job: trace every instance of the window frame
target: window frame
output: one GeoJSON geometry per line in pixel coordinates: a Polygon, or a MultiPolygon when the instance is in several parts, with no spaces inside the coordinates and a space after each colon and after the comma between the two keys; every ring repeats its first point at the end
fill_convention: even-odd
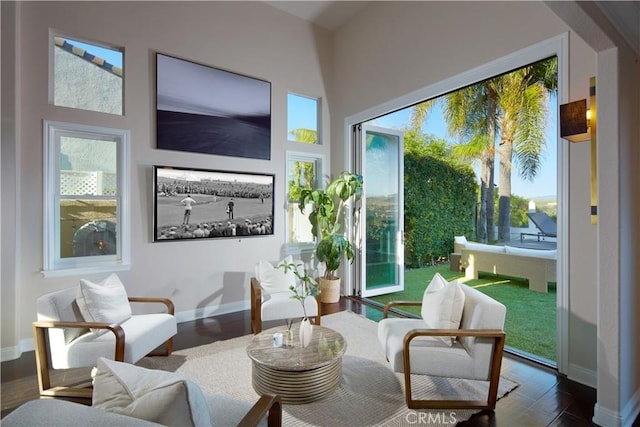
{"type": "Polygon", "coordinates": [[[289,199],[289,183],[290,177],[289,164],[294,161],[315,163],[315,174],[313,188],[318,188],[323,185],[323,178],[325,175],[325,156],[321,154],[288,150],[287,149],[285,157],[285,205],[286,233],[285,240],[286,246],[290,249],[296,249],[302,252],[314,248],[316,244],[315,239],[310,242],[294,242],[290,240],[291,225],[289,218],[289,208],[291,204],[295,204],[297,210],[297,202],[291,202],[289,199]]]}
{"type": "Polygon", "coordinates": [[[44,152],[43,179],[43,268],[42,273],[44,277],[52,277],[79,274],[126,270],[130,268],[129,196],[129,148],[130,132],[127,130],[63,122],[44,120],[43,131],[44,152]],[[116,254],[95,256],[60,258],[60,210],[59,206],[60,194],[59,188],[60,166],[60,140],[61,136],[75,136],[90,139],[107,139],[116,142],[117,181],[116,204],[116,254]]]}
{"type": "MultiPolygon", "coordinates": [[[[55,30],[49,30],[49,42],[48,74],[49,72],[48,85],[48,103],[57,108],[67,108],[101,114],[106,114],[123,117],[125,116],[125,83],[124,78],[125,52],[123,47],[118,47],[102,42],[87,39],[82,37],[78,37],[55,30]],[[55,99],[56,59],[55,61],[56,38],[61,38],[67,40],[72,40],[86,45],[90,45],[97,48],[117,52],[121,55],[122,63],[120,67],[117,67],[121,70],[120,107],[120,113],[94,109],[89,109],[76,106],[72,106],[56,104],[55,99]]],[[[105,58],[100,58],[108,62],[105,58]]]]}
{"type": "Polygon", "coordinates": [[[313,96],[309,95],[305,95],[295,92],[291,91],[287,91],[287,142],[291,143],[304,144],[312,146],[319,146],[323,145],[322,141],[323,137],[322,132],[322,102],[320,97],[313,96]],[[316,133],[316,141],[313,143],[309,143],[290,139],[289,131],[289,96],[294,96],[311,100],[315,101],[316,105],[316,115],[315,119],[316,133]]]}

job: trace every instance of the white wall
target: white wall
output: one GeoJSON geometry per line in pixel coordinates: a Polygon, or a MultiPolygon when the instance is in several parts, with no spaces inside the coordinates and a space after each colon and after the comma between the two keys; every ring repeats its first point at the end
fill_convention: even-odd
{"type": "MultiPolygon", "coordinates": [[[[41,294],[77,284],[79,277],[42,278],[42,119],[77,122],[131,130],[131,189],[132,269],[119,273],[130,295],[171,297],[181,320],[248,308],[248,283],[255,263],[260,259],[279,260],[285,240],[285,149],[303,149],[298,144],[286,142],[286,91],[324,98],[331,65],[330,33],[260,2],[77,2],[20,2],[17,7],[19,11],[17,49],[21,53],[18,65],[19,111],[18,139],[4,130],[5,112],[3,107],[2,171],[10,174],[12,165],[17,161],[18,191],[6,190],[3,178],[3,199],[10,202],[16,197],[19,221],[11,218],[10,205],[3,204],[2,348],[4,357],[20,351],[20,346],[31,339],[31,322],[35,320],[35,298],[41,294]],[[267,80],[272,83],[272,144],[270,161],[158,150],[154,148],[155,52],[160,52],[267,80]],[[268,237],[152,243],[153,198],[151,168],[153,164],[254,172],[276,173],[275,236],[268,237]],[[125,49],[125,116],[116,116],[57,107],[47,104],[49,29],[77,38],[106,42],[125,49]],[[17,227],[17,239],[11,239],[12,225],[17,227]],[[16,271],[15,280],[10,273],[14,264],[16,271]],[[15,155],[4,146],[17,148],[15,155]],[[17,293],[17,304],[13,304],[13,292],[17,293]],[[10,262],[14,250],[17,262],[10,262]],[[5,274],[5,259],[9,264],[5,274]]],[[[3,103],[5,70],[15,63],[2,46],[3,103]]],[[[13,16],[4,16],[8,9],[3,1],[3,42],[13,16]]],[[[328,138],[324,146],[304,147],[329,158],[328,138]]],[[[330,123],[327,106],[324,102],[323,132],[328,136],[330,123]]],[[[106,273],[86,277],[99,281],[106,273]]]]}

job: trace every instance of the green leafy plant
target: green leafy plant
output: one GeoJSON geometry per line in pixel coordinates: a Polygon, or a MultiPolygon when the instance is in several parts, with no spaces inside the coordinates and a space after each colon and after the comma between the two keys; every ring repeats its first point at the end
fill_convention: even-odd
{"type": "Polygon", "coordinates": [[[345,232],[342,231],[342,218],[345,206],[350,201],[356,201],[360,199],[362,194],[363,180],[361,175],[348,172],[344,172],[329,184],[326,190],[320,189],[302,189],[298,202],[300,211],[304,213],[307,206],[311,203],[312,211],[309,216],[313,234],[317,240],[316,253],[318,261],[325,263],[326,268],[324,278],[329,279],[337,278],[336,273],[341,264],[343,257],[352,262],[355,254],[353,246],[345,232]]]}
{"type": "Polygon", "coordinates": [[[308,273],[301,262],[297,264],[284,261],[279,266],[286,273],[290,271],[301,281],[302,285],[300,288],[293,286],[288,287],[292,293],[291,298],[298,300],[301,303],[304,315],[304,318],[307,318],[306,308],[304,302],[307,297],[311,296],[315,298],[320,294],[321,290],[317,283],[308,273]]]}

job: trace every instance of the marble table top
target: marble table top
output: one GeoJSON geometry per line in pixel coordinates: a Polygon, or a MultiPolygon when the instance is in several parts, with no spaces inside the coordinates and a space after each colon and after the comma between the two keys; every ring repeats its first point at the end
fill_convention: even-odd
{"type": "Polygon", "coordinates": [[[292,326],[293,340],[290,344],[286,342],[287,330],[286,326],[278,327],[267,330],[255,335],[247,349],[247,354],[254,362],[272,369],[287,371],[306,371],[324,366],[341,357],[346,350],[346,342],[341,334],[331,329],[313,324],[313,332],[310,344],[306,348],[301,347],[298,336],[300,324],[292,326]],[[273,334],[279,332],[284,334],[285,344],[280,347],[273,347],[273,334]]]}

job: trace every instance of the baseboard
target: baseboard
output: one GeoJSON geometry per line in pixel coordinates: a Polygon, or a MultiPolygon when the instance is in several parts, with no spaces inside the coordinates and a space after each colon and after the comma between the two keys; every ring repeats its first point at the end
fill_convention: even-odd
{"type": "Polygon", "coordinates": [[[15,347],[2,348],[0,354],[0,358],[1,362],[12,360],[19,358],[22,352],[19,347],[20,346],[13,346],[15,347]]]}
{"type": "MultiPolygon", "coordinates": [[[[242,311],[250,309],[249,301],[240,301],[216,306],[200,307],[193,310],[188,310],[175,313],[176,319],[178,323],[182,323],[196,320],[208,317],[242,311]]],[[[23,352],[34,350],[34,343],[33,338],[19,340],[19,346],[8,347],[0,349],[0,361],[2,362],[19,359],[23,352]]]]}
{"type": "Polygon", "coordinates": [[[188,310],[175,313],[176,319],[178,323],[182,323],[219,315],[227,314],[250,309],[249,301],[239,301],[215,306],[198,307],[192,310],[188,310]]]}
{"type": "Polygon", "coordinates": [[[19,341],[18,346],[3,348],[0,351],[0,361],[4,362],[17,359],[21,356],[23,352],[30,351],[34,351],[34,342],[32,338],[27,339],[23,339],[19,341]]]}
{"type": "Polygon", "coordinates": [[[625,405],[622,411],[618,412],[604,407],[596,403],[594,409],[594,415],[592,421],[599,426],[614,427],[632,427],[636,419],[640,414],[640,390],[639,388],[625,405]]]}
{"type": "Polygon", "coordinates": [[[567,374],[568,379],[593,388],[597,388],[597,376],[596,371],[588,369],[578,365],[570,363],[567,374]]]}

